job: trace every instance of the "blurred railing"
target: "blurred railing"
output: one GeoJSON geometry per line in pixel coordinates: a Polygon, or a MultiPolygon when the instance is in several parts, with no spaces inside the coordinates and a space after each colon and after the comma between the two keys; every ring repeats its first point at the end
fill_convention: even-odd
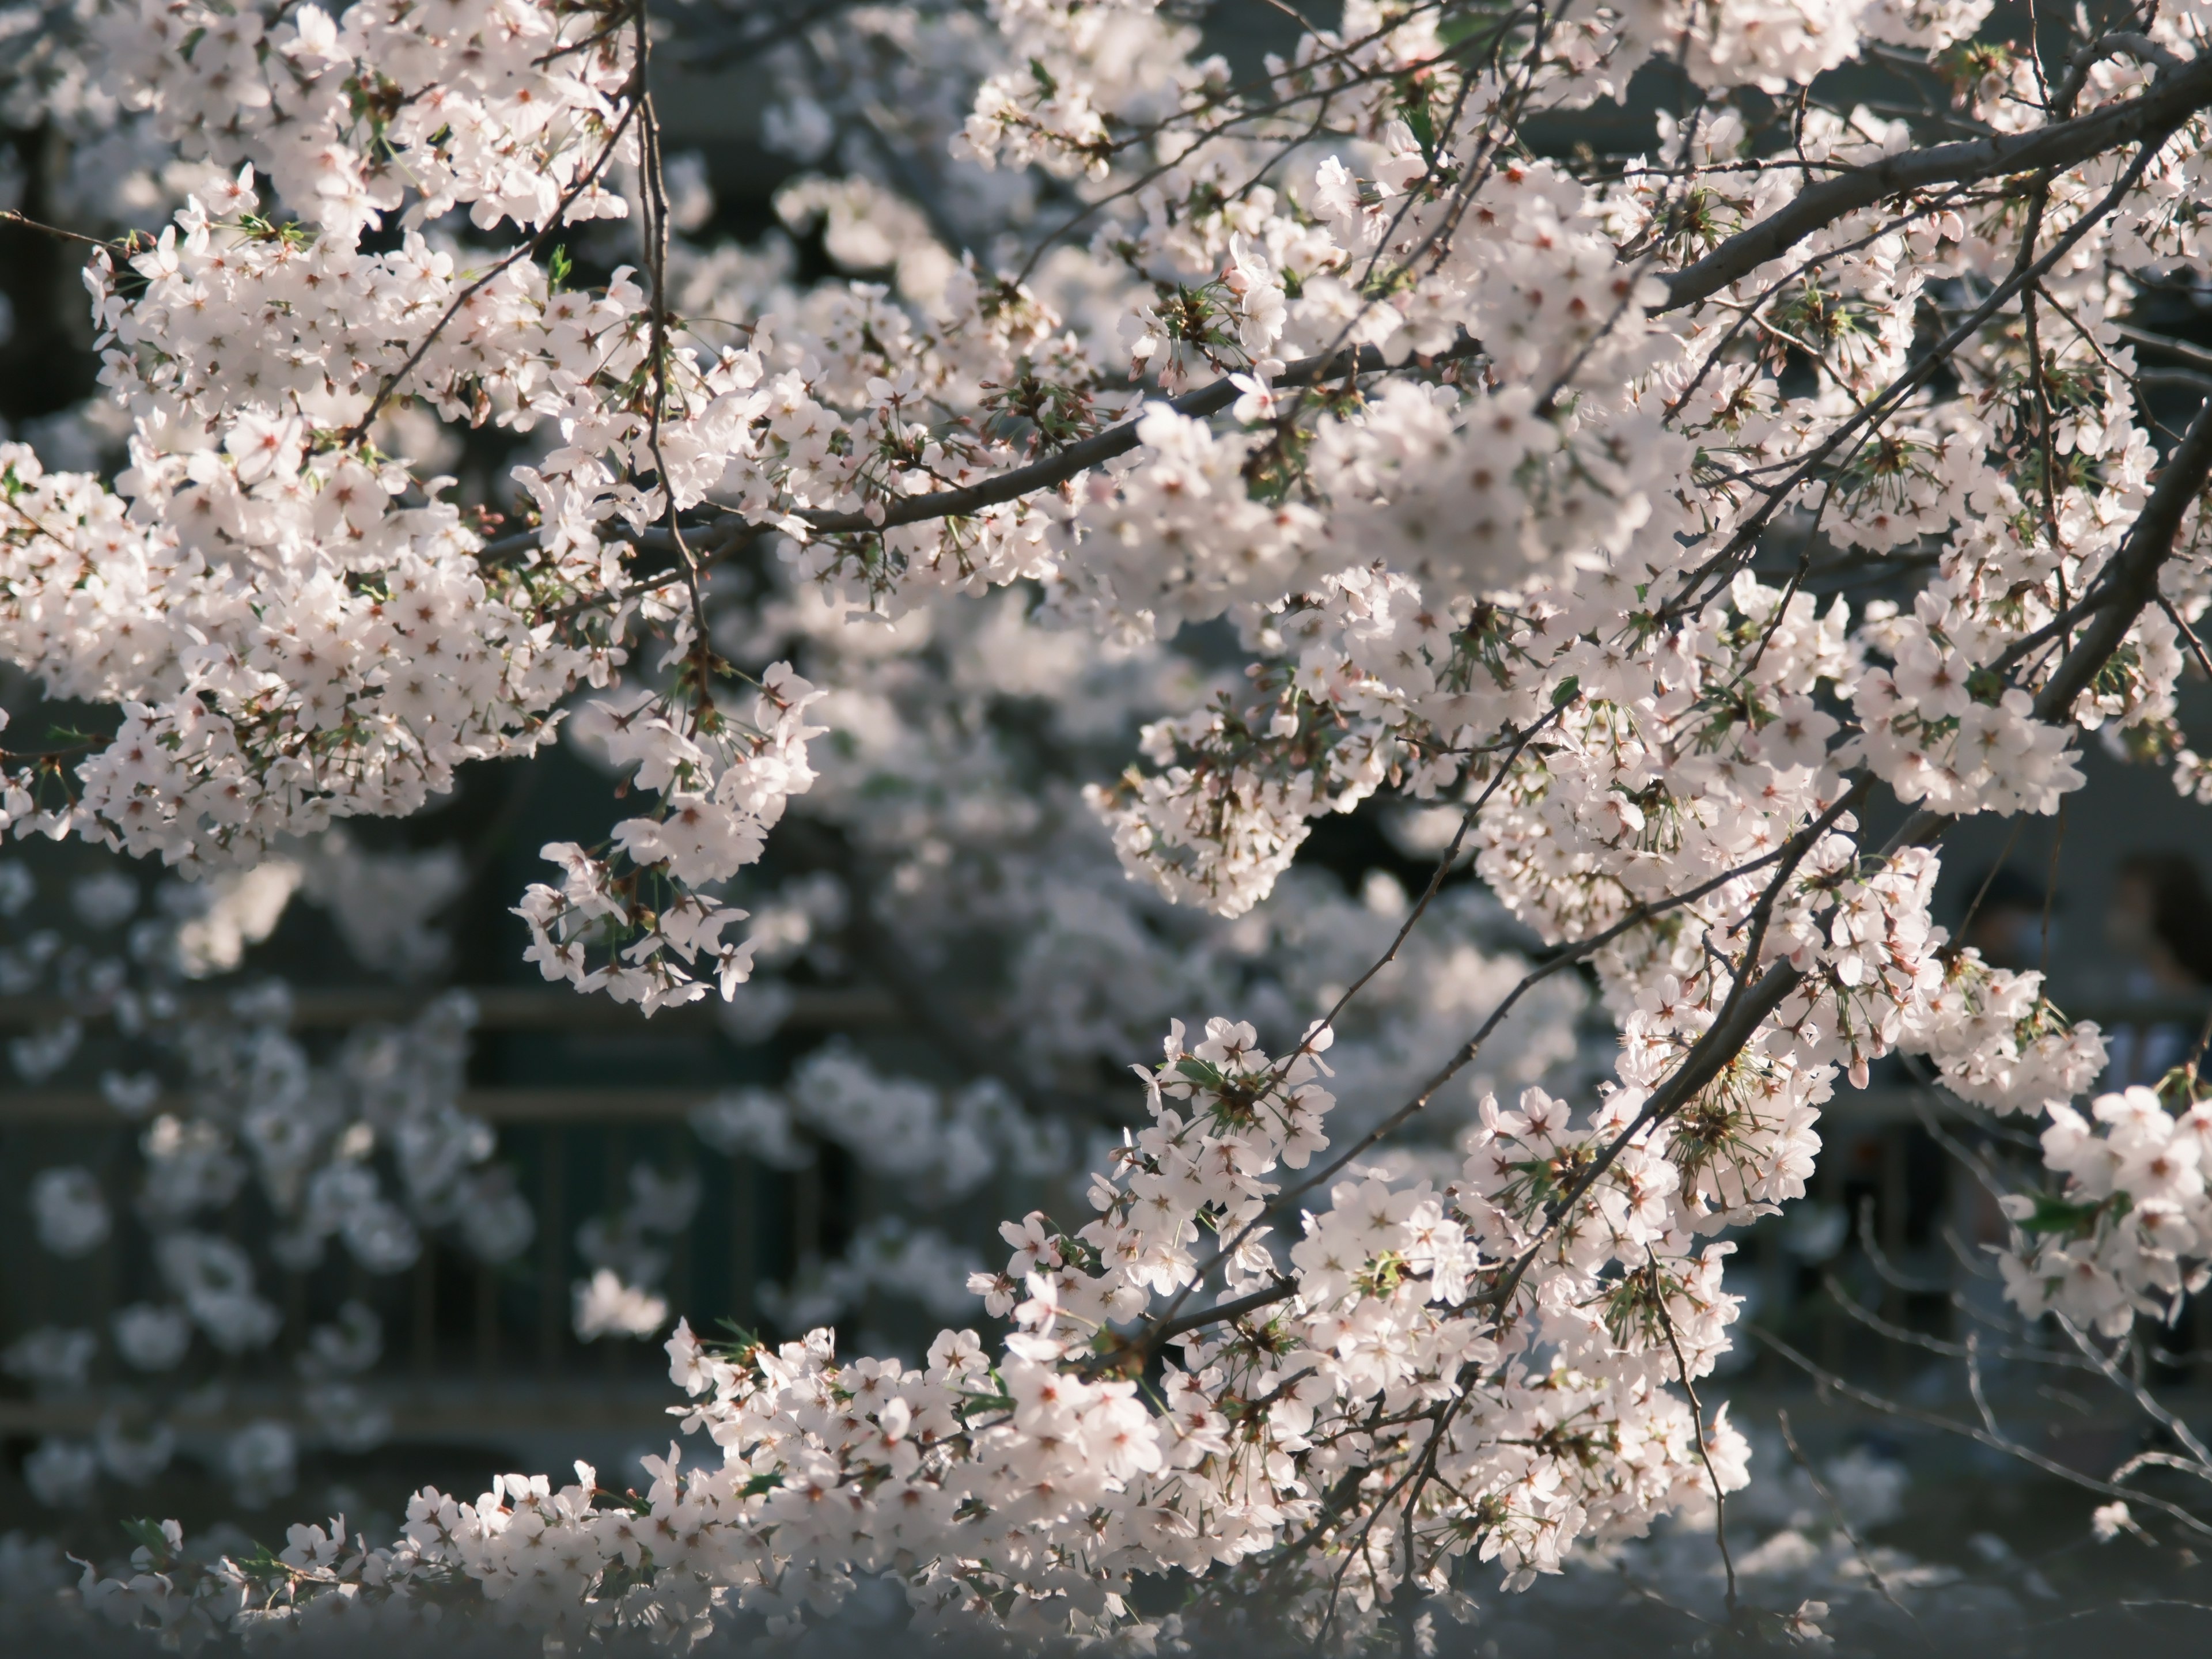
{"type": "MultiPolygon", "coordinates": [[[[554,986],[493,986],[467,987],[466,994],[476,1003],[477,1031],[679,1030],[689,1033],[716,1027],[718,1006],[712,1000],[663,1010],[648,1023],[635,1006],[554,986]]],[[[340,988],[295,988],[289,993],[289,1025],[299,1030],[335,1030],[373,1022],[399,1024],[412,1018],[448,991],[424,992],[392,987],[373,986],[340,988]]],[[[877,991],[793,988],[781,1025],[800,1029],[845,1028],[886,1023],[899,1017],[899,1006],[889,995],[877,991]]],[[[0,996],[0,1031],[38,1029],[82,1013],[81,1005],[57,997],[0,996]]],[[[232,1006],[232,997],[213,993],[179,999],[182,1012],[223,1012],[232,1006]]]]}
{"type": "MultiPolygon", "coordinates": [[[[87,1390],[60,1398],[0,1398],[0,1436],[86,1432],[131,1388],[185,1397],[170,1417],[179,1431],[235,1427],[297,1396],[293,1362],[311,1328],[350,1298],[371,1306],[383,1323],[384,1358],[363,1381],[392,1416],[395,1437],[461,1440],[649,1420],[670,1402],[658,1341],[579,1342],[572,1328],[572,1286],[592,1270],[576,1246],[579,1224],[623,1206],[633,1164],[699,1179],[702,1199],[688,1226],[663,1240],[669,1264],[659,1287],[676,1315],[706,1330],[725,1318],[773,1331],[756,1294],[763,1279],[788,1284],[807,1261],[831,1259],[878,1206],[874,1178],[826,1143],[811,1167],[791,1172],[711,1152],[684,1121],[713,1085],[644,1083],[621,1086],[487,1085],[464,1092],[462,1109],[491,1121],[537,1220],[530,1246],[507,1263],[484,1264],[452,1239],[431,1233],[412,1268],[371,1277],[334,1244],[321,1266],[260,1287],[283,1310],[283,1332],[264,1352],[214,1360],[202,1348],[190,1376],[147,1378],[124,1371],[105,1340],[87,1390]]],[[[1945,1297],[1869,1276],[1860,1234],[1863,1211],[1875,1248],[1895,1276],[1931,1284],[1961,1284],[1990,1219],[1922,1125],[1933,1098],[1924,1088],[1881,1085],[1837,1093],[1820,1124],[1825,1148],[1802,1212],[1751,1230],[1729,1271],[1731,1288],[1751,1294],[1750,1316],[1784,1331],[1824,1364],[1896,1382],[1916,1363],[1909,1350],[1880,1341],[1823,1292],[1826,1274],[1843,1273],[1869,1311],[1899,1325],[1942,1334],[1954,1321],[1945,1297]]],[[[0,1347],[43,1324],[106,1328],[114,1312],[133,1301],[165,1299],[125,1188],[133,1139],[142,1132],[93,1090],[0,1088],[0,1212],[8,1217],[0,1292],[0,1347]],[[82,1163],[100,1176],[116,1226],[106,1243],[75,1262],[45,1255],[28,1236],[25,1187],[39,1170],[82,1163]]],[[[560,989],[496,987],[475,990],[481,1035],[640,1030],[635,1011],[560,989]]],[[[300,992],[292,1005],[295,1030],[333,1031],[373,1020],[402,1023],[428,999],[390,990],[300,992]]],[[[817,1030],[889,1024],[901,1017],[891,999],[866,993],[800,992],[786,1024],[817,1030]]],[[[2212,1002],[2183,1000],[2078,1010],[2107,1024],[2203,1021],[2212,1002]]],[[[988,1186],[963,1203],[952,1225],[995,1260],[995,1224],[1015,1195],[988,1186]]],[[[271,1224],[251,1184],[212,1228],[247,1243],[271,1224]]],[[[0,1030],[38,1029],[67,1011],[38,999],[0,999],[0,1030]]],[[[658,1015],[653,1033],[712,1029],[714,1014],[696,1006],[658,1015]]],[[[925,1323],[915,1310],[860,1309],[855,1327],[925,1323]]]]}
{"type": "MultiPolygon", "coordinates": [[[[63,1398],[0,1400],[0,1434],[88,1431],[115,1394],[133,1389],[173,1397],[220,1383],[221,1403],[171,1413],[176,1428],[236,1426],[297,1392],[292,1362],[313,1326],[328,1322],[348,1299],[367,1304],[382,1322],[384,1357],[368,1376],[401,1437],[513,1431],[516,1414],[562,1424],[611,1413],[631,1419],[641,1387],[665,1404],[665,1361],[655,1343],[610,1340],[586,1346],[573,1334],[572,1285],[592,1270],[574,1243],[579,1224],[623,1204],[631,1164],[644,1160],[666,1176],[697,1176],[702,1200],[688,1227],[659,1242],[670,1259],[659,1288],[672,1310],[711,1330],[720,1317],[757,1322],[755,1287],[763,1278],[787,1278],[808,1254],[834,1254],[839,1216],[825,1214],[822,1188],[840,1184],[836,1159],[828,1150],[814,1168],[788,1173],[718,1156],[698,1143],[681,1118],[697,1092],[501,1090],[472,1092],[462,1103],[500,1123],[501,1160],[514,1166],[537,1221],[530,1245],[506,1263],[483,1263],[453,1239],[428,1232],[415,1265],[392,1275],[369,1275],[334,1242],[322,1264],[306,1273],[283,1273],[258,1288],[282,1310],[284,1328],[268,1351],[220,1358],[197,1346],[198,1367],[185,1376],[126,1372],[104,1341],[86,1392],[63,1398]]],[[[54,1164],[82,1163],[99,1173],[116,1223],[108,1240],[79,1261],[58,1261],[40,1251],[20,1218],[9,1229],[9,1270],[0,1277],[0,1347],[41,1325],[88,1326],[105,1334],[115,1312],[132,1302],[167,1300],[118,1175],[138,1126],[122,1124],[96,1095],[0,1096],[0,1200],[21,1218],[27,1179],[54,1164]]],[[[249,1189],[209,1227],[243,1242],[270,1226],[249,1189]]]]}
{"type": "MultiPolygon", "coordinates": [[[[701,1144],[684,1120],[714,1086],[647,1082],[629,1085],[495,1085],[465,1089],[457,1103],[498,1128],[499,1152],[534,1212],[534,1233],[521,1254],[495,1266],[478,1260],[455,1238],[426,1230],[419,1260],[398,1274],[369,1275],[334,1241],[321,1265],[257,1286],[283,1311],[283,1332],[265,1351],[217,1358],[199,1344],[180,1373],[134,1374],[123,1367],[106,1336],[115,1312],[135,1301],[168,1301],[131,1202],[132,1146],[143,1130],[92,1088],[0,1087],[0,1348],[41,1326],[92,1327],[103,1336],[87,1389],[40,1398],[11,1377],[1,1382],[0,1436],[89,1432],[118,1400],[158,1395],[177,1431],[220,1431],[268,1414],[296,1415],[298,1355],[309,1331],[351,1299],[371,1307],[383,1325],[383,1358],[361,1382],[392,1414],[397,1438],[506,1438],[517,1432],[649,1419],[671,1400],[658,1340],[579,1342],[573,1331],[572,1286],[592,1271],[576,1245],[578,1225],[627,1202],[630,1167],[643,1161],[665,1177],[698,1179],[701,1199],[688,1226],[655,1242],[669,1260],[657,1288],[678,1315],[708,1330],[725,1318],[758,1327],[757,1285],[765,1279],[787,1282],[808,1259],[834,1257],[870,1202],[866,1180],[832,1145],[819,1146],[813,1166],[791,1172],[720,1155],[701,1144]],[[40,1170],[77,1164],[95,1172],[115,1224],[105,1243],[74,1261],[48,1255],[32,1237],[27,1188],[40,1170]]],[[[712,1012],[699,1007],[664,1011],[648,1028],[635,1010],[561,989],[495,987],[475,989],[477,1034],[535,1048],[534,1034],[697,1034],[714,1029],[712,1012]]],[[[408,1021],[430,1000],[421,994],[373,988],[295,993],[289,1024],[303,1035],[408,1021]]],[[[866,1028],[896,1018],[896,1005],[872,993],[799,992],[783,1024],[803,1030],[866,1028]]],[[[273,1220],[250,1181],[226,1209],[202,1224],[250,1245],[272,1231],[273,1220]]],[[[0,998],[0,1032],[46,1028],[75,1011],[56,999],[0,998]]],[[[99,1025],[88,1022],[86,1050],[97,1050],[99,1025]]]]}

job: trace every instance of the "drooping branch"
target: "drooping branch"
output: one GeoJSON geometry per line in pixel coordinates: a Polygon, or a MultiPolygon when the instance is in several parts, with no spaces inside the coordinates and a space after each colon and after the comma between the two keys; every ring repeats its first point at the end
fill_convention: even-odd
{"type": "MultiPolygon", "coordinates": [[[[1137,448],[1139,417],[1132,417],[1018,468],[969,485],[908,496],[884,504],[880,519],[861,513],[804,509],[791,515],[820,534],[868,534],[906,525],[969,516],[1051,489],[1137,448]]],[[[1306,386],[1353,374],[1379,374],[1406,366],[1393,362],[1374,346],[1363,347],[1292,360],[1272,382],[1278,386],[1306,386]]],[[[1186,416],[1206,417],[1226,410],[1243,392],[1236,376],[1226,376],[1161,403],[1186,416]]],[[[720,518],[726,527],[701,543],[702,554],[711,556],[756,538],[766,526],[747,525],[726,513],[687,515],[687,524],[720,518]]],[[[482,562],[500,562],[526,555],[538,544],[536,531],[513,533],[485,544],[477,556],[482,562]]],[[[673,550],[673,538],[665,527],[657,526],[622,535],[617,538],[651,550],[673,550]]],[[[1479,344],[1464,342],[1425,361],[1434,364],[1460,361],[1480,355],[1479,344]]]]}
{"type": "MultiPolygon", "coordinates": [[[[2080,693],[2111,659],[2141,613],[2156,595],[2158,572],[2172,555],[2185,511],[2212,474],[2212,402],[2208,402],[2169,460],[2114,567],[2115,594],[2037,697],[2034,713],[2040,720],[2063,717],[2080,693]]],[[[1638,1129],[1679,1109],[1723,1071],[1753,1037],[1761,1024],[1804,980],[1803,969],[1779,960],[1746,990],[1741,986],[1720,1019],[1704,1034],[1673,1075],[1651,1096],[1631,1127],[1613,1139],[1568,1196],[1568,1202],[1587,1189],[1638,1129]]],[[[1923,811],[1915,816],[1885,847],[1885,854],[1910,844],[1931,844],[1955,818],[1951,815],[1923,811]]],[[[1755,965],[1747,950],[1745,971],[1755,965]]]]}

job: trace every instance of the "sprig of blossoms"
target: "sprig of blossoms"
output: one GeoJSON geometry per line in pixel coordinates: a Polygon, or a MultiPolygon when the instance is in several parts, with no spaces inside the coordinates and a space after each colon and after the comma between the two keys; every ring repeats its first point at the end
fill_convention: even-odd
{"type": "Polygon", "coordinates": [[[562,887],[533,884],[515,911],[530,927],[532,942],[526,955],[550,979],[641,1004],[647,1012],[696,1000],[709,988],[693,969],[708,963],[724,998],[751,975],[752,944],[720,939],[721,930],[748,915],[704,891],[756,860],[791,795],[805,793],[815,777],[806,761],[806,741],[825,729],[805,724],[805,709],[823,695],[781,662],[766,671],[748,721],[705,704],[686,731],[662,704],[647,704],[615,716],[605,726],[609,752],[617,766],[635,768],[631,782],[663,797],[657,813],[618,823],[604,857],[569,843],[549,844],[543,855],[566,868],[562,887]]]}

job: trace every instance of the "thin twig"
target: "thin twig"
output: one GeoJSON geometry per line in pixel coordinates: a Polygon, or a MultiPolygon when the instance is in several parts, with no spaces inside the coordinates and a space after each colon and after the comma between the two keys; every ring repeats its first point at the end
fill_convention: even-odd
{"type": "Polygon", "coordinates": [[[567,228],[567,211],[587,190],[595,187],[601,173],[613,158],[639,106],[635,98],[623,112],[592,167],[563,194],[536,236],[517,246],[462,290],[447,307],[399,367],[385,375],[362,415],[337,437],[338,447],[350,447],[364,439],[379,413],[404,380],[415,370],[452,320],[483,290],[520,260],[533,257],[567,228]]]}
{"type": "Polygon", "coordinates": [[[1918,1628],[1917,1617],[1894,1595],[1881,1575],[1864,1540],[1852,1525],[1838,1500],[1821,1479],[1796,1439],[1787,1410],[1777,1410],[1778,1421],[1785,1445],[1820,1498],[1828,1505],[1838,1528],[1852,1547],[1875,1592],[1918,1628]]]}
{"type": "Polygon", "coordinates": [[[2142,1502],[2157,1509],[2196,1534],[2212,1539],[2212,1525],[2180,1505],[2086,1474],[1978,1425],[1969,1424],[1891,1400],[1858,1387],[1814,1362],[1779,1336],[1759,1326],[1746,1326],[1746,1332],[1813,1378],[1824,1389],[1875,1411],[1975,1441],[2075,1486],[2104,1496],[2142,1502]]]}
{"type": "Polygon", "coordinates": [[[14,209],[0,210],[0,222],[10,223],[39,234],[101,249],[118,248],[126,249],[135,245],[138,233],[133,232],[123,238],[113,240],[100,239],[35,220],[14,209]]]}
{"type": "Polygon", "coordinates": [[[1653,1302],[1677,1366],[1679,1378],[1693,1409],[1698,1454],[1712,1487],[1716,1510],[1713,1530],[1726,1577],[1725,1605],[1731,1624],[1738,1614],[1738,1587],[1735,1570],[1726,1533],[1724,1492],[1712,1459],[1706,1435],[1705,1408],[1692,1378],[1666,1301],[1665,1290],[1656,1255],[1647,1243],[1648,1272],[1653,1302]]]}

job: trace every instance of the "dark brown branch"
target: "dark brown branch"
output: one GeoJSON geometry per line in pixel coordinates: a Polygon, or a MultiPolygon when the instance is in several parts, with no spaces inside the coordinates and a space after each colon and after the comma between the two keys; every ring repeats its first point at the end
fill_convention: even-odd
{"type": "Polygon", "coordinates": [[[1796,1442],[1786,1410],[1777,1413],[1781,1433],[1790,1455],[1806,1475],[1814,1490],[1828,1505],[1836,1524],[1852,1547],[1871,1585],[1881,1597],[1917,1627],[1918,1618],[1896,1596],[1882,1577],[1866,1544],[1852,1525],[1839,1502],[1821,1479],[1796,1442]]]}
{"type": "Polygon", "coordinates": [[[1142,1373],[1162,1347],[1178,1338],[1216,1324],[1232,1322],[1260,1310],[1292,1298],[1299,1289],[1294,1279],[1278,1279],[1263,1289],[1231,1300],[1143,1326],[1126,1335],[1109,1333],[1109,1343],[1086,1364],[1086,1373],[1092,1375],[1112,1373],[1126,1376],[1142,1373]]]}
{"type": "MultiPolygon", "coordinates": [[[[1136,447],[1138,420],[1132,418],[1030,464],[969,486],[900,499],[885,504],[880,520],[862,513],[811,512],[797,514],[819,533],[869,533],[908,524],[972,514],[1065,482],[1136,447]]],[[[1352,373],[1378,373],[1395,367],[1374,347],[1363,347],[1352,351],[1324,354],[1290,362],[1273,384],[1302,386],[1352,373]]],[[[1185,416],[1206,417],[1228,408],[1241,393],[1231,377],[1227,376],[1166,402],[1166,406],[1185,416]]],[[[1479,349],[1470,343],[1437,355],[1437,362],[1474,355],[1479,349]]]]}
{"type": "Polygon", "coordinates": [[[2151,349],[2203,369],[2212,369],[2212,352],[2195,344],[2150,331],[2126,323],[2119,323],[2116,328],[2122,337],[2138,346],[2151,349]]]}
{"type": "MultiPolygon", "coordinates": [[[[2098,202],[2083,210],[2033,265],[2026,263],[2033,246],[2024,245],[2013,271],[1942,338],[1923,352],[1903,374],[1800,460],[1780,483],[1762,487],[1765,501],[1741,522],[1726,544],[1691,573],[1676,597],[1661,609],[1661,620],[1672,620],[1703,601],[1695,597],[1708,577],[1729,567],[1756,542],[1783,503],[1861,430],[1887,418],[1913,391],[1953,359],[1954,354],[2015,295],[2031,286],[2069,253],[2095,224],[2117,208],[2133,189],[2155,155],[2155,147],[2145,146],[2098,202]]],[[[1869,441],[1869,434],[1857,437],[1845,461],[1869,441]]]]}
{"type": "Polygon", "coordinates": [[[1279,1280],[1262,1290],[1167,1321],[1148,1335],[1147,1346],[1154,1348],[1189,1333],[1213,1324],[1231,1321],[1267,1306],[1288,1299],[1297,1292],[1297,1287],[1294,1280],[1279,1280]]]}
{"type": "MultiPolygon", "coordinates": [[[[2156,595],[2158,572],[2172,550],[2184,512],[2212,473],[2212,403],[2208,403],[2160,474],[2159,482],[2112,568],[2113,583],[2088,629],[2035,700],[2034,716],[2046,721],[2064,718],[2075,700],[2110,659],[2140,613],[2156,595]]],[[[1784,961],[1772,966],[1747,993],[1740,983],[1721,1018],[1702,1036],[1676,1072],[1654,1093],[1629,1129],[1615,1138],[1557,1207],[1562,1213],[1589,1188],[1638,1130],[1673,1113],[1720,1073],[1756,1032],[1759,1026],[1805,978],[1802,972],[1784,961]]],[[[1923,811],[1909,820],[1882,848],[1885,855],[1905,845],[1932,843],[1954,819],[1949,815],[1923,811]]],[[[1746,955],[1746,969],[1755,963],[1756,941],[1746,955]]],[[[1778,878],[1761,904],[1771,899],[1779,885],[1778,878]]]]}
{"type": "Polygon", "coordinates": [[[133,232],[120,239],[110,240],[94,237],[36,220],[14,209],[0,210],[0,221],[41,234],[97,248],[118,248],[127,252],[137,241],[138,233],[133,232]]]}
{"type": "Polygon", "coordinates": [[[1778,961],[1747,988],[1743,976],[1755,969],[1771,907],[1808,851],[1869,790],[1871,779],[1863,774],[1834,805],[1784,845],[1781,865],[1754,908],[1737,981],[1712,1025],[1702,1034],[1674,1072],[1652,1093],[1632,1121],[1608,1140],[1575,1182],[1547,1206],[1544,1224],[1486,1298],[1493,1302],[1502,1320],[1527,1272],[1547,1239],[1637,1136],[1679,1111],[1724,1070],[1756,1034],[1760,1025],[1802,981],[1805,974],[1785,960],[1778,961]]]}
{"type": "MultiPolygon", "coordinates": [[[[970,485],[902,498],[885,504],[880,522],[863,513],[803,512],[793,514],[821,534],[868,534],[909,524],[967,516],[1056,485],[1136,448],[1138,418],[1131,418],[1024,465],[970,485]]],[[[1290,362],[1273,384],[1280,386],[1304,386],[1352,374],[1382,373],[1395,367],[1372,346],[1307,357],[1290,362]]],[[[1242,392],[1231,377],[1225,376],[1164,404],[1186,416],[1206,417],[1229,407],[1242,392]]],[[[486,544],[477,556],[488,563],[524,556],[538,545],[536,531],[517,532],[486,544]]],[[[732,529],[702,544],[707,556],[763,533],[773,526],[750,526],[732,520],[732,529]]],[[[673,549],[673,538],[664,526],[611,537],[646,549],[673,549]]],[[[1437,364],[1478,356],[1480,347],[1468,341],[1425,361],[1437,364]]]]}
{"type": "Polygon", "coordinates": [[[2038,719],[2061,720],[2114,653],[2143,609],[2157,597],[2159,571],[2172,553],[2185,511],[2202,491],[2212,468],[2212,402],[2208,402],[2161,468],[2152,493],[2104,584],[2106,597],[2080,639],[2039,692],[2034,705],[2038,719]]]}
{"type": "Polygon", "coordinates": [[[1944,144],[1905,152],[1809,186],[1769,217],[1726,240],[1705,257],[1665,279],[1668,295],[1665,310],[1705,300],[1839,218],[1895,196],[1933,185],[1965,183],[2010,174],[2065,168],[2125,144],[2161,139],[2212,102],[2212,53],[2159,76],[2142,96],[2028,132],[1944,144]]]}
{"type": "Polygon", "coordinates": [[[1715,1538],[1726,1577],[1725,1606],[1731,1623],[1736,1619],[1739,1607],[1739,1592],[1736,1572],[1726,1533],[1725,1494],[1710,1449],[1705,1409],[1692,1379],[1666,1302],[1666,1291],[1656,1254],[1647,1243],[1648,1271],[1654,1306],[1676,1364],[1679,1379],[1692,1409],[1698,1454],[1711,1486],[1716,1505],[1715,1538]]]}

